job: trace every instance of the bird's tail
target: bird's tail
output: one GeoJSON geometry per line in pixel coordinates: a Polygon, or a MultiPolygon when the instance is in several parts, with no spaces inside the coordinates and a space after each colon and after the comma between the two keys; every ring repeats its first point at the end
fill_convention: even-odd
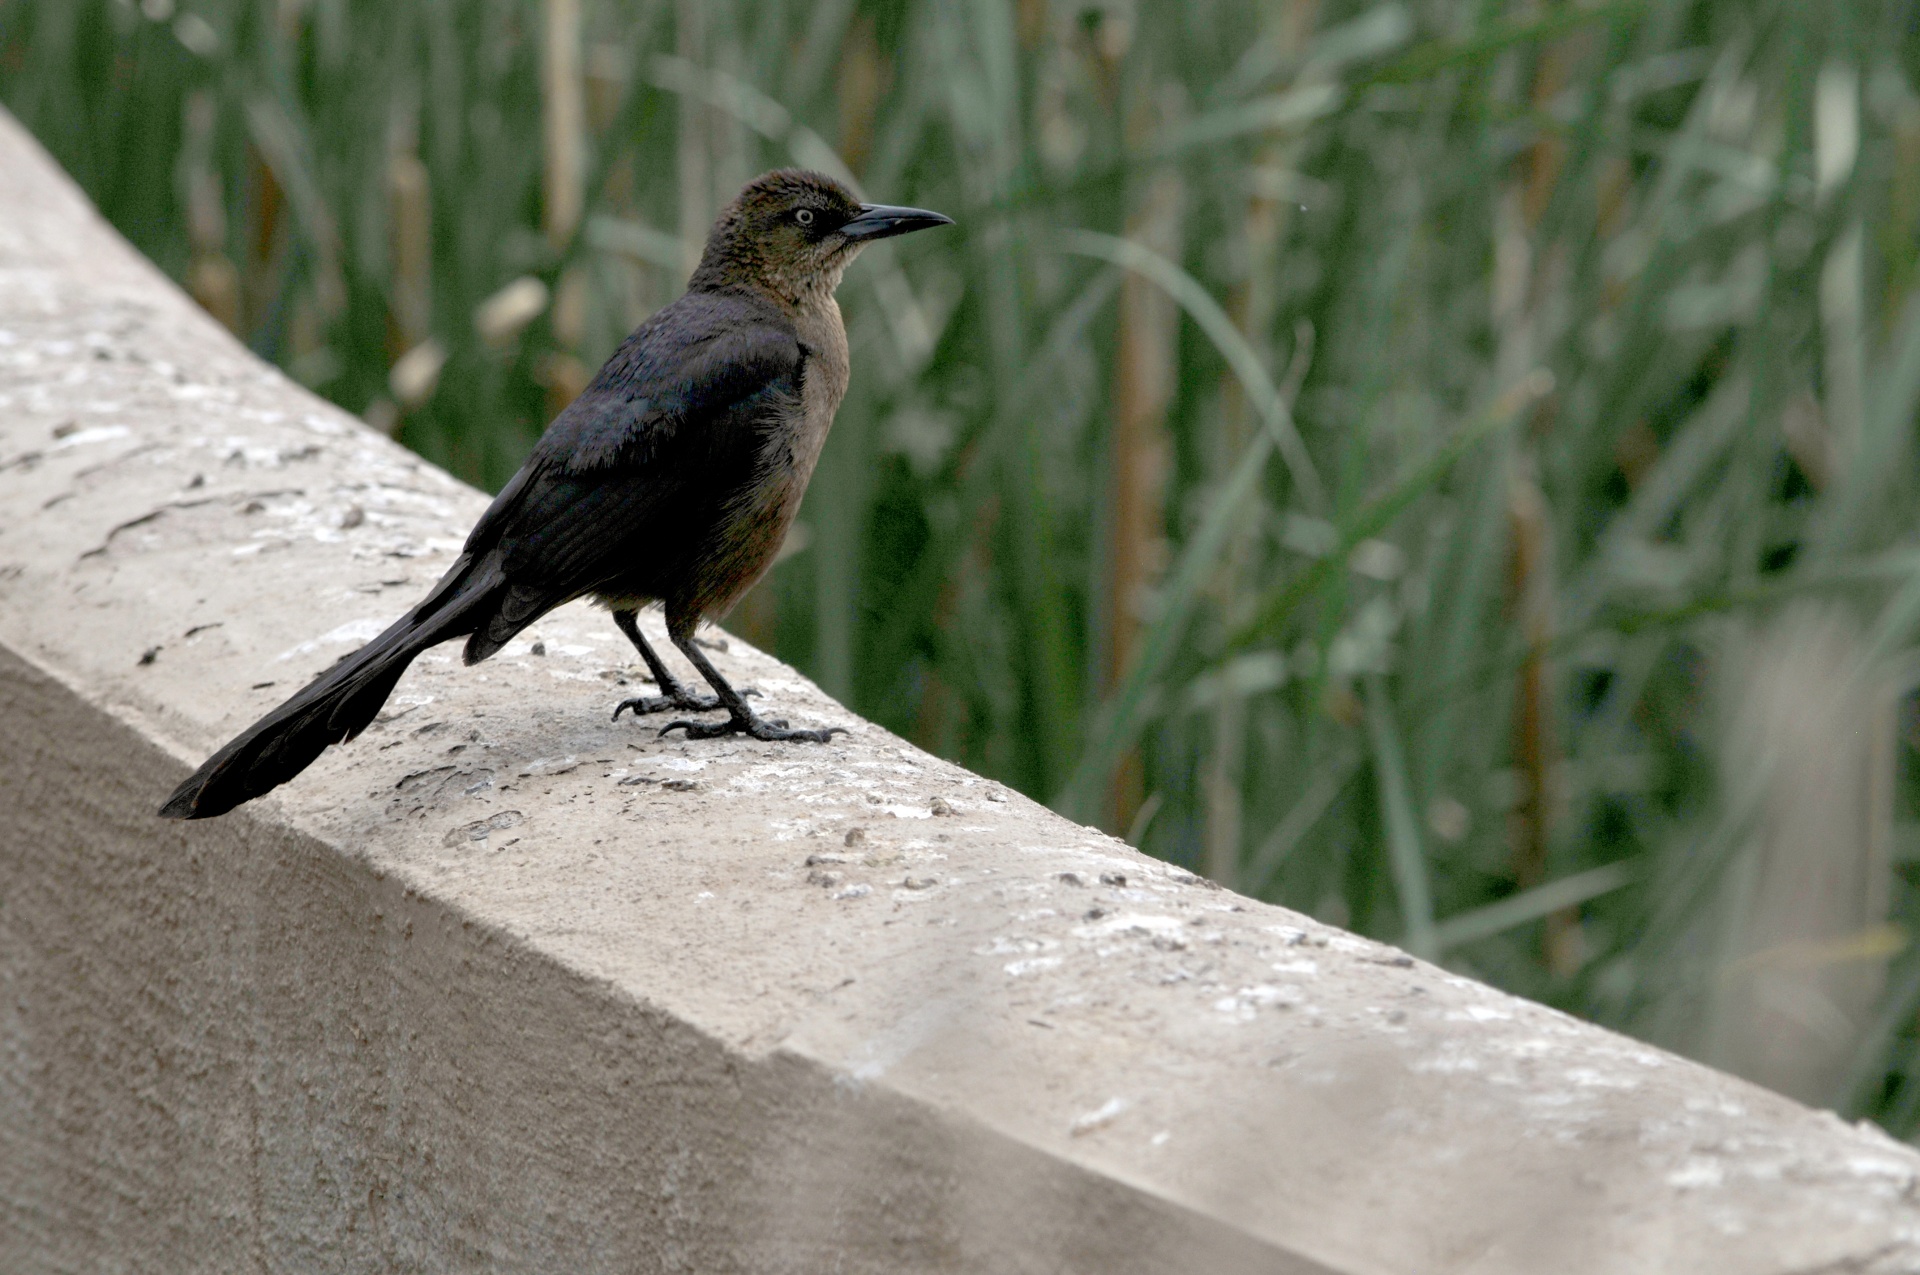
{"type": "Polygon", "coordinates": [[[476,588],[461,564],[423,602],[380,635],[318,676],[314,681],[219,750],[174,791],[158,813],[165,818],[187,819],[215,817],[292,779],[312,763],[327,746],[356,738],[373,720],[414,658],[433,645],[472,630],[475,611],[485,611],[491,589],[476,588]]]}

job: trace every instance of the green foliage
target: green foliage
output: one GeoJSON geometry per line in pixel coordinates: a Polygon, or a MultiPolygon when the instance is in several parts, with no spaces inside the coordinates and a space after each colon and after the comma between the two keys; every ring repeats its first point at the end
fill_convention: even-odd
{"type": "MultiPolygon", "coordinates": [[[[578,222],[555,227],[541,0],[0,0],[0,93],[142,251],[210,296],[227,262],[243,339],[346,408],[395,422],[405,443],[477,483],[504,482],[571,382],[678,288],[718,198],[759,169],[787,163],[850,168],[874,198],[942,209],[959,227],[870,251],[843,288],[856,376],[802,517],[811,534],[747,603],[741,624],[865,714],[932,748],[1249,891],[1378,935],[1596,1020],[1711,1054],[1687,1024],[1725,977],[1731,883],[1751,858],[1773,771],[1733,774],[1727,725],[1740,643],[1797,602],[1852,617],[1858,677],[1903,691],[1920,604],[1913,548],[1920,368],[1920,7],[1908,1],[1665,0],[1580,4],[989,0],[586,0],[578,222]],[[516,331],[480,335],[482,303],[525,275],[556,300],[516,331]],[[1146,385],[1157,357],[1172,376],[1141,443],[1115,428],[1122,386],[1146,385]],[[1122,529],[1141,516],[1165,533],[1165,569],[1137,581],[1120,572],[1122,529]],[[1157,505],[1114,485],[1120,451],[1163,447],[1157,505]],[[425,272],[408,266],[406,191],[425,190],[425,272]],[[394,362],[430,340],[439,366],[408,394],[394,362]]],[[[1832,1102],[1910,1135],[1920,1123],[1920,953],[1899,952],[1832,1102]]],[[[1915,793],[1902,734],[1888,845],[1836,845],[1892,881],[1887,916],[1911,923],[1905,832],[1915,793]]],[[[1888,961],[1869,915],[1861,942],[1808,960],[1888,961]]]]}

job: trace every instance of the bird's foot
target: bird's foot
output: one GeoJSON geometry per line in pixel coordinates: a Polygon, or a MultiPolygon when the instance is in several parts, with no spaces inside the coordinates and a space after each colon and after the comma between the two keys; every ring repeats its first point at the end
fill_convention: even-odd
{"type": "MultiPolygon", "coordinates": [[[[674,686],[668,695],[632,697],[619,703],[613,713],[613,720],[617,721],[622,712],[631,711],[636,717],[671,710],[687,712],[710,712],[724,707],[724,702],[715,694],[696,694],[674,686]]],[[[753,688],[742,688],[740,694],[757,696],[759,692],[753,688]]]]}
{"type": "Polygon", "coordinates": [[[685,730],[687,739],[697,740],[710,739],[738,733],[763,741],[797,741],[827,743],[835,733],[848,733],[848,728],[836,726],[810,729],[790,729],[784,719],[767,720],[750,713],[743,717],[730,715],[727,720],[716,722],[677,720],[661,729],[662,738],[675,729],[685,730]]]}
{"type": "Polygon", "coordinates": [[[671,710],[691,712],[708,712],[724,706],[717,695],[702,695],[687,694],[680,696],[645,696],[626,699],[618,704],[613,713],[613,720],[617,720],[623,712],[631,711],[636,717],[671,710]]]}

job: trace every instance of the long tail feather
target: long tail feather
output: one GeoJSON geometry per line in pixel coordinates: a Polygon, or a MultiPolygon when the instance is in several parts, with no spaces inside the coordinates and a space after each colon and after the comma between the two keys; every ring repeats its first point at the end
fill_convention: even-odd
{"type": "Polygon", "coordinates": [[[473,611],[485,608],[489,590],[474,580],[444,581],[422,604],[369,643],[324,672],[310,684],[225,745],[174,791],[159,812],[163,817],[181,819],[207,818],[222,814],[298,776],[327,746],[352,740],[369,726],[414,658],[436,643],[471,631],[473,611]]]}

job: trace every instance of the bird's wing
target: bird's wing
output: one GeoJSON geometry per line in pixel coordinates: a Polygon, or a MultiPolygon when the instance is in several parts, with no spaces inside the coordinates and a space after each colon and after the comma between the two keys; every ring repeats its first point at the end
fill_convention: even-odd
{"type": "Polygon", "coordinates": [[[806,356],[790,323],[765,303],[698,293],[670,307],[630,337],[578,399],[556,419],[519,473],[503,490],[470,535],[465,555],[504,589],[491,630],[516,629],[551,608],[630,570],[636,554],[672,555],[674,545],[654,542],[682,524],[691,532],[729,477],[747,473],[775,406],[798,401],[806,356]]]}

